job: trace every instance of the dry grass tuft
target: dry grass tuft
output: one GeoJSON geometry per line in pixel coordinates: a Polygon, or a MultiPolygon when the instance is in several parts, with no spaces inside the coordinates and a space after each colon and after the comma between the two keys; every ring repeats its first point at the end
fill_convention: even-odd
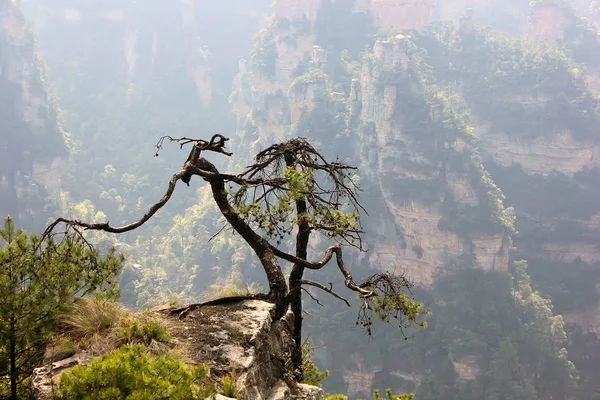
{"type": "MultiPolygon", "coordinates": [[[[62,334],[51,344],[60,348],[65,340],[71,340],[74,344],[75,351],[84,350],[93,355],[99,355],[112,351],[125,344],[140,344],[160,352],[164,352],[171,337],[170,329],[166,321],[149,312],[144,312],[136,314],[131,314],[118,302],[91,297],[79,299],[59,318],[59,326],[62,334]]],[[[51,358],[62,357],[61,350],[51,358]]],[[[68,352],[72,351],[67,348],[68,352]]]]}
{"type": "Polygon", "coordinates": [[[98,335],[120,324],[127,317],[127,312],[118,302],[90,297],[80,299],[73,303],[67,312],[60,317],[60,325],[64,332],[73,338],[84,339],[98,335]]]}
{"type": "Polygon", "coordinates": [[[150,346],[154,343],[166,343],[171,339],[171,335],[168,323],[164,320],[148,312],[144,312],[131,317],[121,326],[118,335],[122,344],[142,344],[146,346],[150,346]]]}
{"type": "Polygon", "coordinates": [[[70,338],[66,336],[57,336],[51,343],[50,342],[46,348],[44,356],[44,362],[51,363],[65,359],[72,356],[76,354],[77,350],[76,343],[70,338]]]}
{"type": "Polygon", "coordinates": [[[228,297],[245,296],[250,296],[258,294],[261,292],[261,287],[257,283],[241,284],[238,282],[230,281],[222,284],[213,284],[205,291],[202,297],[202,301],[209,301],[228,297]]]}
{"type": "Polygon", "coordinates": [[[220,392],[225,396],[231,398],[236,398],[239,393],[239,389],[237,385],[238,374],[233,368],[231,373],[223,376],[219,379],[222,381],[220,383],[220,392]]]}

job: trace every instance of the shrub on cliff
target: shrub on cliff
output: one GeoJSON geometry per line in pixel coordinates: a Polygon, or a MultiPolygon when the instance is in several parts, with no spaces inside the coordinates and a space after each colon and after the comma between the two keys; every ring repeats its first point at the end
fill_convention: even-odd
{"type": "Polygon", "coordinates": [[[61,377],[55,397],[58,400],[97,399],[125,399],[130,400],[153,399],[188,400],[206,398],[215,392],[214,386],[205,384],[209,369],[204,365],[192,366],[185,363],[172,354],[160,355],[153,354],[145,347],[138,345],[122,346],[119,350],[105,355],[85,366],[78,366],[64,373],[61,377]]]}
{"type": "Polygon", "coordinates": [[[102,289],[115,288],[114,278],[120,272],[123,260],[112,248],[106,255],[102,255],[91,247],[80,235],[64,235],[60,233],[43,237],[27,234],[16,227],[13,220],[8,216],[0,230],[0,398],[20,399],[28,396],[30,373],[42,358],[50,335],[55,325],[57,315],[76,299],[84,295],[102,289]]]}

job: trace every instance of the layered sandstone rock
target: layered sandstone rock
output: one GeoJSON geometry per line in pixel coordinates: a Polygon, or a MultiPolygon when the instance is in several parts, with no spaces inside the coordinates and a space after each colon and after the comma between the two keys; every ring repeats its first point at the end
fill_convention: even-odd
{"type": "Polygon", "coordinates": [[[566,27],[569,21],[564,14],[562,8],[551,2],[544,3],[534,8],[531,13],[529,20],[528,36],[532,39],[537,40],[547,40],[556,41],[563,40],[566,27]]]}
{"type": "Polygon", "coordinates": [[[428,285],[432,283],[434,274],[437,268],[450,259],[460,256],[465,250],[462,239],[456,234],[438,229],[438,224],[441,217],[440,213],[430,208],[414,203],[404,205],[398,204],[388,197],[386,201],[390,218],[380,221],[383,233],[373,245],[369,260],[371,265],[382,270],[406,275],[409,279],[417,284],[428,285]]]}
{"type": "MultiPolygon", "coordinates": [[[[378,268],[405,274],[416,284],[430,285],[436,270],[445,263],[466,253],[471,254],[482,268],[487,270],[504,271],[508,270],[508,249],[504,244],[503,235],[462,237],[456,233],[441,229],[443,195],[432,205],[425,205],[416,200],[421,193],[407,193],[400,198],[394,194],[396,190],[394,181],[383,177],[392,177],[420,182],[424,185],[442,185],[448,188],[457,203],[462,206],[474,206],[480,203],[476,192],[465,175],[449,170],[440,170],[438,162],[416,145],[414,138],[404,133],[402,123],[397,119],[398,100],[398,85],[394,81],[387,83],[381,79],[387,70],[399,73],[407,68],[409,60],[408,51],[408,38],[399,35],[389,40],[379,40],[374,44],[373,57],[364,61],[360,82],[354,84],[353,95],[361,104],[361,123],[374,125],[372,130],[363,130],[364,136],[356,139],[363,145],[361,168],[365,173],[376,180],[382,197],[382,207],[386,210],[379,222],[373,222],[372,227],[377,236],[373,244],[373,252],[370,256],[371,265],[378,268]],[[415,201],[405,200],[414,195],[415,201]]],[[[447,145],[461,153],[467,146],[465,142],[458,141],[447,145]]],[[[420,96],[423,89],[415,84],[408,89],[420,96]]],[[[436,110],[431,109],[432,119],[437,117],[436,110]]]]}
{"type": "Polygon", "coordinates": [[[512,138],[505,134],[488,134],[482,135],[481,142],[486,155],[492,158],[499,164],[505,166],[510,166],[514,164],[520,164],[526,172],[543,174],[560,173],[570,176],[586,168],[594,167],[600,163],[600,146],[592,142],[579,142],[575,140],[570,132],[556,134],[551,138],[542,136],[526,141],[516,138],[512,138]]]}

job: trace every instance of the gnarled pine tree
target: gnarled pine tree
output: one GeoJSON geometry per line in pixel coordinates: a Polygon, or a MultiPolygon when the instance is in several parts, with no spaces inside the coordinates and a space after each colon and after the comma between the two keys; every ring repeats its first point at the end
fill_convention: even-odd
{"type": "Polygon", "coordinates": [[[329,162],[305,138],[296,138],[283,143],[273,145],[257,154],[253,164],[237,175],[220,173],[212,163],[202,156],[202,152],[215,152],[231,156],[224,147],[228,139],[216,133],[210,141],[186,138],[163,137],[157,144],[157,156],[165,141],[178,142],[181,148],[189,144],[194,145],[181,170],[171,177],[166,194],[138,220],[122,227],[114,227],[107,223],[90,224],[82,221],[59,218],[47,228],[46,235],[61,223],[86,229],[118,233],[132,231],[145,223],[169,201],[179,180],[189,185],[192,176],[197,176],[205,180],[211,187],[213,198],[222,214],[232,228],[249,244],[262,264],[269,283],[269,293],[259,297],[275,303],[275,319],[281,318],[289,306],[294,314],[294,337],[297,347],[292,357],[295,379],[302,381],[301,352],[302,322],[302,290],[311,295],[304,287],[312,286],[343,300],[349,307],[351,303],[335,291],[333,282],[326,285],[302,278],[306,269],[320,270],[335,256],[345,287],[357,294],[362,301],[357,321],[370,335],[373,314],[385,322],[397,321],[399,329],[416,322],[422,313],[421,305],[408,295],[411,285],[405,278],[385,273],[378,273],[359,283],[355,282],[343,260],[342,243],[362,250],[362,244],[359,212],[363,209],[357,199],[358,188],[353,180],[355,168],[337,161],[329,162]],[[308,248],[312,233],[321,233],[338,242],[327,249],[320,261],[308,261],[308,248]],[[295,232],[295,250],[292,254],[283,250],[282,241],[295,232]],[[290,262],[293,266],[287,283],[278,258],[290,262]]]}

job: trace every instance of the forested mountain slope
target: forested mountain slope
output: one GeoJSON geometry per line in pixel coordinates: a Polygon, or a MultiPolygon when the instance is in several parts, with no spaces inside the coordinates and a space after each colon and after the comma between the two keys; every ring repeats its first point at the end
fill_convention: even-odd
{"type": "MultiPolygon", "coordinates": [[[[543,1],[277,0],[271,10],[267,1],[210,3],[196,1],[86,2],[25,0],[24,5],[36,27],[54,91],[60,97],[67,129],[73,132],[70,161],[61,181],[63,211],[90,220],[130,221],[161,196],[169,176],[180,167],[184,154],[174,151],[152,159],[155,140],[164,135],[199,137],[218,131],[230,136],[234,155],[228,169],[239,170],[255,152],[276,141],[300,135],[311,139],[330,157],[337,155],[356,165],[364,192],[361,198],[370,215],[364,217],[369,252],[353,255],[351,267],[366,276],[373,268],[404,273],[421,286],[416,296],[432,308],[428,328],[406,341],[384,328],[375,332],[375,341],[366,343],[360,332],[349,331],[355,316],[335,305],[311,311],[309,335],[319,349],[315,357],[333,373],[328,382],[331,391],[368,394],[374,388],[392,387],[397,391],[415,391],[421,399],[598,399],[593,377],[598,373],[596,327],[600,320],[596,284],[600,282],[599,217],[600,165],[598,90],[598,7],[592,4],[543,1]]],[[[218,278],[258,279],[251,252],[235,237],[224,235],[208,241],[222,226],[205,189],[178,189],[177,197],[140,236],[121,239],[131,263],[122,277],[125,302],[142,305],[163,295],[197,296],[218,278]]],[[[322,241],[314,247],[314,256],[327,244],[322,241]]]]}
{"type": "MultiPolygon", "coordinates": [[[[252,60],[242,66],[234,92],[239,136],[256,149],[271,141],[297,135],[310,137],[328,150],[359,162],[367,209],[369,253],[356,260],[361,266],[403,272],[430,290],[433,314],[427,334],[416,333],[416,342],[435,336],[428,344],[400,346],[397,354],[388,352],[397,338],[379,339],[379,352],[359,351],[349,356],[333,334],[336,324],[316,324],[313,334],[330,346],[329,367],[344,365],[347,373],[337,381],[350,383],[350,392],[394,380],[404,390],[415,390],[424,398],[478,398],[532,398],[589,396],[586,374],[595,371],[592,352],[581,365],[580,393],[573,390],[576,380],[566,364],[553,372],[571,377],[551,389],[547,377],[537,381],[534,377],[547,374],[563,360],[562,320],[550,318],[550,310],[537,294],[520,294],[524,263],[512,265],[512,260],[528,259],[534,287],[554,302],[554,312],[575,323],[572,337],[580,346],[584,340],[576,330],[595,324],[592,311],[597,303],[596,282],[600,281],[597,259],[598,227],[595,223],[598,183],[598,104],[594,89],[598,42],[593,26],[567,4],[515,2],[507,9],[522,16],[522,26],[506,26],[504,18],[490,19],[494,5],[463,4],[459,19],[443,3],[417,31],[399,31],[425,19],[426,11],[409,21],[397,14],[394,27],[382,22],[379,15],[349,2],[324,3],[311,22],[309,9],[292,15],[275,12],[256,43],[252,60]],[[520,316],[515,326],[528,326],[534,319],[548,326],[526,334],[509,329],[511,308],[521,306],[529,301],[533,314],[520,316]],[[487,279],[500,279],[491,285],[497,288],[507,271],[514,280],[497,293],[507,297],[489,302],[492,292],[476,301],[478,287],[487,279]],[[495,359],[505,357],[518,365],[538,365],[517,370],[507,366],[505,381],[483,382],[484,376],[497,375],[495,359]],[[456,23],[432,21],[446,12],[456,23]],[[398,28],[379,33],[374,40],[373,31],[382,26],[398,28]],[[466,303],[451,304],[464,290],[466,303]],[[554,344],[534,350],[541,341],[554,344]],[[488,276],[472,269],[496,271],[488,276]],[[440,361],[448,359],[450,364],[440,368],[440,361]],[[433,371],[436,378],[422,380],[433,371]],[[478,22],[495,25],[486,29],[478,22]],[[440,341],[446,345],[434,350],[440,341]]],[[[390,16],[404,2],[386,2],[390,16]]]]}
{"type": "Polygon", "coordinates": [[[0,122],[0,211],[2,215],[10,214],[17,219],[19,223],[32,229],[40,229],[40,214],[44,212],[47,205],[48,193],[57,191],[58,168],[66,156],[64,141],[64,133],[58,123],[57,106],[46,90],[45,72],[38,56],[33,34],[29,31],[24,15],[14,2],[2,0],[0,4],[0,122]]]}
{"type": "MultiPolygon", "coordinates": [[[[38,35],[54,92],[60,95],[64,123],[73,133],[70,162],[63,171],[60,203],[64,214],[87,220],[131,221],[163,194],[169,178],[181,165],[182,153],[168,147],[156,158],[154,145],[163,135],[201,137],[217,132],[234,132],[235,122],[227,104],[239,57],[250,52],[253,34],[271,5],[270,1],[258,0],[251,3],[235,0],[213,3],[186,1],[176,2],[154,1],[94,2],[64,1],[52,2],[27,0],[22,3],[38,35]]],[[[145,229],[141,236],[129,235],[122,244],[131,257],[132,263],[146,267],[141,277],[138,269],[128,268],[123,277],[126,301],[141,305],[168,289],[176,293],[186,291],[196,295],[214,281],[219,263],[210,250],[216,244],[207,242],[217,225],[217,213],[208,213],[201,224],[184,223],[183,215],[175,218],[175,227],[171,230],[173,217],[189,207],[187,214],[194,220],[208,212],[192,207],[213,207],[204,194],[189,190],[174,198],[158,217],[161,222],[145,229]],[[198,284],[189,282],[192,275],[198,275],[198,284]]],[[[115,242],[115,237],[102,235],[102,242],[115,242]]],[[[228,269],[231,263],[223,261],[223,267],[228,269]]]]}

